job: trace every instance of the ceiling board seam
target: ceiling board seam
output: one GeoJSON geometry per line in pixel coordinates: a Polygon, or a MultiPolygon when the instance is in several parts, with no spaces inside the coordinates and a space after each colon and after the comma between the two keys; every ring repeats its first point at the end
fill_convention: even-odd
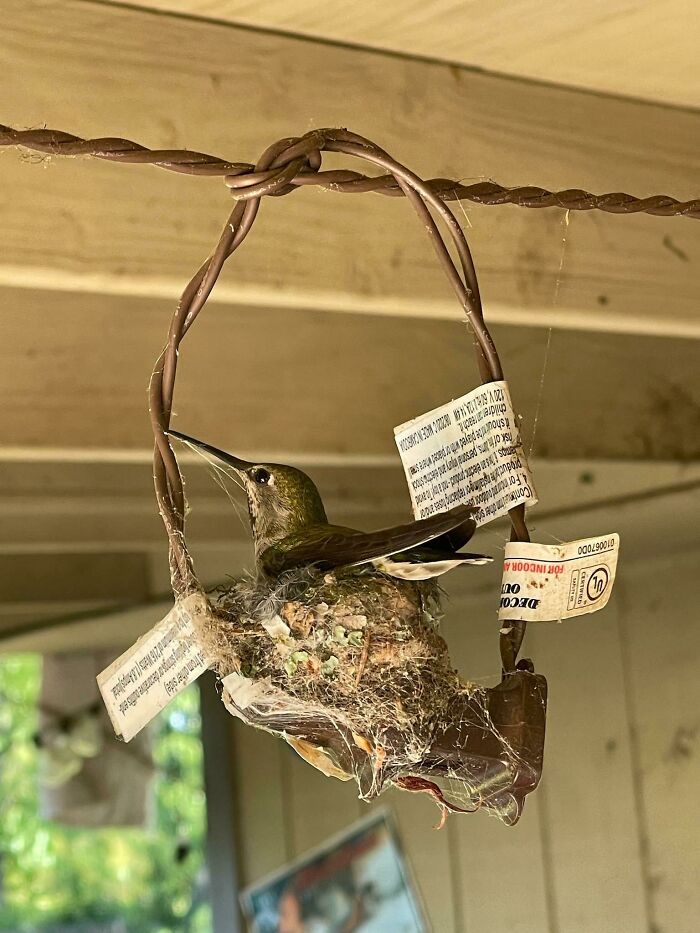
{"type": "Polygon", "coordinates": [[[476,65],[470,65],[451,59],[437,59],[430,56],[371,46],[303,33],[298,33],[268,26],[256,26],[244,23],[178,11],[157,9],[141,4],[122,3],[117,0],[72,0],[80,4],[121,10],[171,18],[260,34],[264,34],[301,42],[307,42],[348,51],[357,51],[404,61],[417,62],[435,66],[441,66],[477,75],[566,92],[572,92],[600,98],[700,116],[700,109],[684,105],[663,103],[649,99],[617,94],[578,86],[546,81],[540,79],[490,70],[476,65]]]}

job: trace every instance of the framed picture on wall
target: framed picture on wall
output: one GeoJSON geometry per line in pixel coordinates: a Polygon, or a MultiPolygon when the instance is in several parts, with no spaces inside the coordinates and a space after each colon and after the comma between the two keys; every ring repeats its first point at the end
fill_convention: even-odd
{"type": "Polygon", "coordinates": [[[355,824],[306,855],[246,889],[241,896],[243,910],[253,933],[394,933],[427,933],[428,929],[392,820],[385,810],[355,824]]]}

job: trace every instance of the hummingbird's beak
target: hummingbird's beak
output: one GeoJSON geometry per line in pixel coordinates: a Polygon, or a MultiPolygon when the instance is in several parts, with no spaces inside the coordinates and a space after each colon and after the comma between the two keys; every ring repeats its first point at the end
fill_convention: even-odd
{"type": "Polygon", "coordinates": [[[166,432],[169,437],[176,438],[188,444],[198,448],[219,460],[229,465],[239,472],[243,472],[251,468],[254,464],[236,457],[229,453],[221,450],[207,443],[174,430],[169,430],[166,432]]]}

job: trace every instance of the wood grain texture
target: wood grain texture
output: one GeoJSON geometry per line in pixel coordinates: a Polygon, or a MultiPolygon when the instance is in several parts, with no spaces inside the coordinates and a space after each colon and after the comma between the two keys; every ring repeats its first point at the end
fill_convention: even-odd
{"type": "MultiPolygon", "coordinates": [[[[312,455],[396,457],[392,427],[470,390],[478,381],[470,338],[459,323],[276,309],[213,306],[205,310],[183,344],[175,400],[175,427],[245,455],[297,458],[312,455]]],[[[0,334],[12,351],[0,371],[0,437],[4,447],[148,450],[152,442],[146,406],[146,388],[153,362],[161,348],[172,306],[163,300],[0,288],[0,334]]],[[[700,457],[700,385],[695,377],[700,360],[699,342],[565,331],[548,333],[538,328],[495,327],[495,334],[529,451],[536,421],[534,454],[550,458],[689,460],[700,457]]]]}
{"type": "Polygon", "coordinates": [[[343,782],[333,778],[328,778],[310,766],[290,746],[282,746],[283,780],[287,786],[291,845],[293,857],[300,857],[350,825],[357,819],[361,812],[357,797],[357,787],[354,781],[343,782]]]}
{"type": "Polygon", "coordinates": [[[697,839],[700,811],[697,789],[700,776],[700,689],[697,672],[700,661],[700,638],[697,625],[697,571],[700,554],[697,546],[672,555],[660,553],[657,558],[640,563],[624,575],[618,598],[624,622],[623,644],[630,715],[630,735],[634,751],[634,795],[638,813],[650,928],[667,933],[694,933],[697,926],[699,857],[697,839]]]}
{"type": "MultiPolygon", "coordinates": [[[[67,618],[45,604],[47,618],[42,618],[42,608],[35,604],[29,617],[25,614],[6,612],[7,607],[3,605],[1,614],[3,637],[0,641],[0,650],[4,652],[31,652],[46,653],[80,650],[114,649],[115,657],[131,645],[169,612],[172,607],[172,598],[143,602],[136,606],[116,610],[87,611],[81,616],[75,614],[67,618]],[[8,637],[9,628],[15,629],[15,634],[8,637]]],[[[47,572],[51,569],[47,561],[47,572]]]]}
{"type": "MultiPolygon", "coordinates": [[[[146,552],[152,557],[164,556],[164,531],[153,500],[151,470],[145,461],[139,468],[121,464],[70,463],[64,460],[3,462],[0,448],[0,554],[84,552],[146,552]]],[[[683,503],[693,504],[692,486],[700,484],[700,466],[663,463],[580,461],[535,461],[531,462],[542,502],[530,515],[537,534],[590,533],[597,523],[621,523],[633,537],[625,545],[639,555],[648,555],[674,542],[682,547],[696,535],[693,514],[678,513],[672,526],[654,529],[654,525],[677,497],[671,492],[690,488],[683,503]],[[575,527],[565,515],[570,510],[584,510],[575,527]],[[634,499],[623,511],[615,502],[626,494],[634,499]]],[[[320,490],[333,522],[369,530],[407,521],[411,513],[405,481],[398,462],[364,470],[351,465],[329,468],[309,467],[301,460],[294,463],[308,470],[320,490]]],[[[191,512],[188,518],[188,538],[198,553],[205,550],[209,557],[226,555],[228,572],[237,570],[250,560],[250,533],[240,492],[234,488],[231,495],[238,510],[205,469],[186,462],[184,469],[191,512]]],[[[500,546],[505,539],[507,522],[501,521],[478,532],[490,540],[481,547],[500,546]]],[[[168,590],[168,578],[156,579],[151,572],[151,589],[158,593],[168,590]]],[[[213,568],[206,580],[213,583],[225,576],[218,561],[213,568]]]]}
{"type": "Polygon", "coordinates": [[[460,917],[458,904],[459,892],[455,890],[450,833],[446,829],[436,830],[440,820],[440,813],[433,800],[426,795],[391,790],[379,800],[379,804],[391,806],[404,852],[414,878],[422,905],[433,931],[443,933],[460,933],[460,917]]]}
{"type": "MultiPolygon", "coordinates": [[[[21,631],[32,650],[45,643],[69,648],[72,643],[127,646],[137,632],[144,631],[166,613],[142,612],[142,629],[127,626],[121,615],[95,618],[95,611],[168,593],[170,586],[164,531],[154,503],[148,451],[143,451],[140,463],[56,459],[22,460],[3,459],[9,452],[0,450],[0,562],[8,573],[0,575],[0,635],[14,646],[21,631]],[[86,617],[86,628],[63,624],[42,636],[37,627],[57,618],[86,617]]],[[[534,461],[532,465],[543,502],[530,515],[530,525],[537,540],[575,539],[607,529],[620,531],[627,560],[680,549],[697,542],[697,515],[700,467],[687,464],[584,461],[534,461]],[[619,505],[620,496],[632,497],[619,505]]],[[[199,578],[209,588],[250,566],[252,553],[249,532],[240,500],[237,510],[204,469],[188,461],[184,467],[191,510],[186,533],[199,578]]],[[[343,525],[371,530],[404,522],[411,515],[404,480],[396,462],[374,467],[306,466],[320,487],[330,516],[343,525]]],[[[498,589],[498,558],[509,531],[502,520],[479,530],[472,546],[497,558],[491,568],[472,569],[447,578],[448,591],[463,584],[490,597],[498,589]]]]}
{"type": "Polygon", "coordinates": [[[629,715],[624,696],[617,615],[618,607],[614,600],[603,612],[562,624],[534,626],[528,649],[548,679],[550,695],[546,757],[543,785],[555,906],[555,929],[565,933],[599,933],[603,930],[644,930],[648,928],[639,847],[639,828],[631,790],[632,772],[628,730],[629,715]]]}
{"type": "Polygon", "coordinates": [[[43,599],[49,602],[73,601],[77,599],[76,581],[80,580],[80,598],[90,603],[139,603],[148,597],[148,567],[145,555],[137,551],[130,553],[68,553],[52,555],[51,574],[47,574],[47,564],[40,556],[29,554],[6,554],[2,556],[2,572],[0,576],[0,603],[34,602],[43,599]]]}
{"type": "MultiPolygon", "coordinates": [[[[337,47],[214,23],[68,0],[52,3],[50,18],[40,0],[5,0],[1,38],[3,121],[18,126],[48,125],[86,135],[121,134],[151,146],[191,146],[235,159],[253,160],[271,140],[317,126],[342,124],[369,135],[422,174],[459,178],[493,177],[505,184],[533,183],[649,193],[659,187],[679,197],[697,196],[699,114],[491,76],[450,66],[337,47]]],[[[156,169],[2,153],[0,283],[175,295],[211,247],[232,205],[220,181],[170,176],[156,169]]],[[[584,214],[573,216],[566,228],[561,211],[469,207],[470,235],[490,320],[661,333],[699,334],[696,266],[700,248],[700,223],[685,220],[584,214]]],[[[402,200],[307,191],[264,205],[259,223],[218,290],[228,300],[459,319],[459,313],[420,226],[402,200]]]]}
{"type": "Polygon", "coordinates": [[[278,868],[294,855],[289,845],[291,815],[288,804],[289,800],[284,784],[285,778],[282,755],[284,751],[279,740],[263,732],[250,728],[237,720],[232,720],[231,726],[236,803],[236,839],[239,850],[240,881],[242,886],[255,882],[278,868]]]}
{"type": "Polygon", "coordinates": [[[695,61],[700,25],[694,0],[665,0],[663,7],[653,0],[630,3],[625,0],[590,0],[584,6],[528,0],[494,4],[478,0],[457,4],[447,0],[373,3],[369,0],[319,6],[311,0],[145,0],[141,6],[246,24],[454,62],[523,77],[691,107],[700,106],[700,82],[695,61]]]}
{"type": "MultiPolygon", "coordinates": [[[[452,874],[459,915],[462,923],[458,931],[507,930],[511,933],[548,933],[551,929],[547,889],[551,869],[543,845],[540,826],[543,817],[539,791],[527,798],[523,816],[517,826],[508,828],[482,814],[461,817],[457,815],[449,821],[448,830],[454,839],[452,874]]],[[[475,593],[475,580],[464,575],[447,583],[449,598],[443,632],[448,642],[453,661],[463,677],[491,685],[497,682],[500,665],[494,610],[494,594],[498,592],[498,574],[489,573],[488,592],[475,593]]],[[[549,736],[547,740],[545,768],[549,765],[549,736]]]]}

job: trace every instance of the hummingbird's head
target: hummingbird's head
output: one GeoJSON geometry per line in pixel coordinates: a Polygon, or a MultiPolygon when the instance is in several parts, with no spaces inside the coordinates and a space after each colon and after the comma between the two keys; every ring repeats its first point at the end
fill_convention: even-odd
{"type": "Polygon", "coordinates": [[[207,453],[231,468],[246,494],[256,556],[291,533],[301,531],[304,527],[328,522],[320,495],[313,481],[302,471],[287,465],[268,463],[256,463],[243,460],[199,440],[171,430],[169,434],[207,453]]]}
{"type": "Polygon", "coordinates": [[[287,465],[264,463],[248,465],[238,472],[246,492],[256,554],[261,554],[266,548],[292,533],[300,531],[305,527],[328,522],[320,495],[313,481],[302,471],[287,465]]]}

